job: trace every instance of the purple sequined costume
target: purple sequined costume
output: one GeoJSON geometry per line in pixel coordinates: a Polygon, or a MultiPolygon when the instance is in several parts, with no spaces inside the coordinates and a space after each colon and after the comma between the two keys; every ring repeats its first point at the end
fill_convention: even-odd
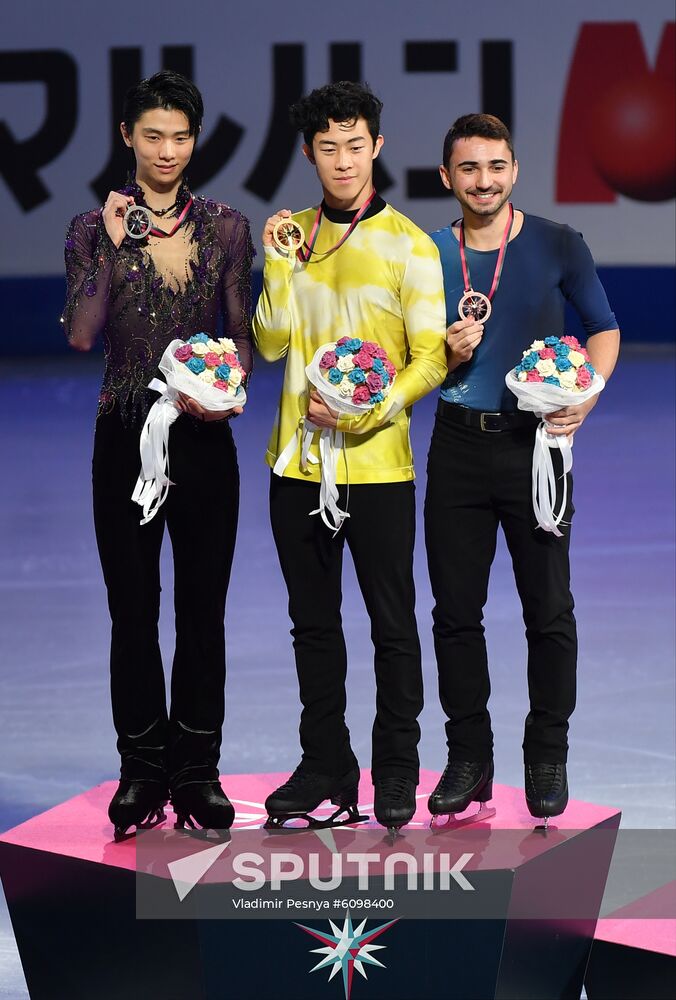
{"type": "MultiPolygon", "coordinates": [[[[148,409],[158,395],[146,388],[169,341],[202,332],[234,339],[245,371],[251,371],[250,306],[250,273],[253,250],[246,218],[226,205],[196,197],[183,227],[168,240],[125,238],[117,250],[106,232],[100,210],[79,215],[71,222],[66,241],[68,292],[63,321],[70,342],[76,349],[89,350],[99,332],[104,336],[106,363],[97,416],[92,470],[95,529],[112,622],[110,669],[112,704],[124,779],[169,782],[174,789],[185,783],[210,782],[217,778],[224,705],[225,659],[224,610],[236,535],[239,484],[236,454],[229,421],[204,422],[183,412],[173,424],[169,439],[169,469],[173,484],[163,507],[149,524],[140,526],[140,509],[130,498],[140,468],[139,435],[148,409]],[[167,713],[164,675],[158,637],[160,598],[159,555],[166,522],[173,550],[176,644],[171,679],[171,711],[167,713]]],[[[185,185],[179,191],[175,213],[179,214],[191,195],[185,185]]],[[[134,184],[123,191],[143,204],[142,190],[134,184]]],[[[161,228],[173,227],[162,217],[161,228]]]]}

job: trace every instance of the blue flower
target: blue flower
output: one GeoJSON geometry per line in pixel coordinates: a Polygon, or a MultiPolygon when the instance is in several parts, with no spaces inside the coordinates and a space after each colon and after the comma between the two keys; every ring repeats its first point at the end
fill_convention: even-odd
{"type": "Polygon", "coordinates": [[[354,368],[348,375],[349,380],[353,382],[356,385],[362,384],[366,382],[366,376],[363,370],[359,368],[354,368]]]}
{"type": "Polygon", "coordinates": [[[339,369],[334,367],[329,370],[328,375],[328,379],[332,384],[337,385],[342,381],[343,377],[343,373],[339,369]]]}
{"type": "Polygon", "coordinates": [[[561,372],[565,371],[570,370],[573,366],[569,359],[566,357],[557,357],[556,364],[557,369],[561,372]]]}
{"type": "Polygon", "coordinates": [[[522,359],[521,363],[521,369],[525,371],[529,371],[534,369],[536,364],[539,359],[536,352],[531,352],[522,359]]]}
{"type": "Polygon", "coordinates": [[[596,373],[594,368],[591,363],[587,362],[582,366],[587,369],[592,377],[593,378],[594,377],[596,373]]]}
{"type": "Polygon", "coordinates": [[[556,344],[555,349],[557,356],[563,357],[567,357],[570,351],[569,345],[560,342],[556,344]]]}
{"type": "Polygon", "coordinates": [[[557,343],[559,342],[559,338],[554,336],[549,336],[544,339],[545,347],[556,347],[557,343]]]}
{"type": "Polygon", "coordinates": [[[199,333],[189,338],[188,343],[194,344],[195,343],[202,343],[206,344],[209,339],[208,335],[204,333],[199,333]]]}
{"type": "Polygon", "coordinates": [[[386,374],[386,371],[382,359],[378,358],[374,358],[372,367],[374,371],[381,375],[386,374]]]}
{"type": "Polygon", "coordinates": [[[352,353],[346,344],[342,344],[335,347],[335,353],[338,357],[347,355],[352,353]]]}
{"type": "Polygon", "coordinates": [[[550,375],[545,377],[544,378],[543,382],[555,385],[560,386],[559,379],[554,376],[550,375]]]}
{"type": "Polygon", "coordinates": [[[204,371],[206,367],[206,365],[203,359],[195,357],[193,357],[186,363],[186,367],[192,372],[197,375],[198,375],[204,371]]]}
{"type": "Polygon", "coordinates": [[[344,346],[349,350],[350,353],[357,353],[361,349],[362,345],[362,340],[358,338],[350,338],[344,346]]]}
{"type": "Polygon", "coordinates": [[[228,381],[231,373],[231,369],[229,365],[226,364],[222,364],[215,369],[215,375],[218,380],[228,381]]]}
{"type": "Polygon", "coordinates": [[[517,375],[521,372],[527,370],[523,368],[523,364],[519,363],[513,370],[513,374],[517,375]]]}
{"type": "Polygon", "coordinates": [[[383,392],[379,391],[371,394],[370,401],[373,404],[384,401],[384,397],[383,392]]]}

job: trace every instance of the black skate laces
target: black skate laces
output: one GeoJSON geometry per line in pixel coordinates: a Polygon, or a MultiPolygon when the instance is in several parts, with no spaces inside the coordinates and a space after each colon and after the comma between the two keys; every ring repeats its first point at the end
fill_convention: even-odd
{"type": "Polygon", "coordinates": [[[388,799],[392,801],[402,801],[406,799],[409,793],[411,779],[401,776],[393,776],[379,779],[378,783],[381,794],[388,799]]]}
{"type": "Polygon", "coordinates": [[[472,762],[455,760],[449,762],[444,770],[441,781],[444,787],[453,783],[457,780],[464,784],[471,779],[475,779],[485,765],[478,762],[472,762]]]}
{"type": "Polygon", "coordinates": [[[530,764],[526,766],[529,789],[540,795],[545,794],[560,784],[563,776],[562,765],[558,763],[541,763],[537,764],[530,764]]]}

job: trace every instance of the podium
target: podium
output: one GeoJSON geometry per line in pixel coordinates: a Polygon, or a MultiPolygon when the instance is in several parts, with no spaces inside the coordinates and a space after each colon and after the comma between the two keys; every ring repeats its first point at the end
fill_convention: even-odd
{"type": "Polygon", "coordinates": [[[620,996],[625,1000],[671,1000],[676,990],[676,880],[617,910],[610,916],[598,921],[585,979],[585,987],[589,1000],[615,1000],[620,996]]]}
{"type": "MultiPolygon", "coordinates": [[[[347,927],[347,915],[336,916],[300,911],[287,919],[204,919],[191,904],[214,886],[199,885],[182,901],[165,864],[139,869],[136,837],[114,844],[106,810],[117,783],[103,783],[0,835],[0,873],[31,1000],[127,1000],[157,995],[167,1000],[258,1000],[266,996],[281,1000],[424,1000],[441,997],[460,1000],[579,1000],[620,816],[618,810],[573,800],[544,835],[527,811],[522,790],[494,784],[494,818],[459,829],[430,833],[426,801],[440,775],[422,770],[416,815],[392,849],[404,852],[409,844],[442,845],[447,857],[469,845],[473,861],[462,873],[500,904],[486,916],[476,909],[468,919],[409,919],[389,910],[350,913],[355,934],[365,919],[362,935],[373,932],[373,943],[361,951],[349,941],[341,971],[328,965],[311,972],[327,952],[326,939],[347,927]],[[162,907],[155,919],[138,914],[138,885],[157,891],[162,907]]],[[[222,782],[237,811],[232,844],[247,829],[255,837],[265,819],[264,798],[287,774],[223,775],[222,782]]],[[[372,813],[372,786],[366,770],[360,784],[360,812],[372,813]]],[[[372,820],[360,826],[373,843],[385,842],[385,831],[372,820]]],[[[299,834],[264,837],[292,851],[299,834]]],[[[167,808],[167,822],[156,832],[173,829],[174,814],[167,808]]],[[[211,849],[212,841],[201,841],[199,851],[211,849]]]]}

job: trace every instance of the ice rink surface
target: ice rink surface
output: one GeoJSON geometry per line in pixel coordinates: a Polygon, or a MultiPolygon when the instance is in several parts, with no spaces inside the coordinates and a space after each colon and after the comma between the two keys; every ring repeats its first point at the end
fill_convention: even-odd
{"type": "MultiPolygon", "coordinates": [[[[114,734],[110,717],[107,674],[109,622],[93,532],[90,496],[90,466],[93,423],[102,358],[77,355],[63,360],[4,362],[0,376],[0,531],[0,649],[0,831],[117,774],[114,734]]],[[[574,442],[575,515],[572,548],[572,576],[580,638],[578,706],[571,725],[570,784],[574,798],[622,808],[624,829],[674,827],[674,353],[626,349],[614,377],[574,442]]],[[[259,362],[245,413],[234,424],[242,478],[240,525],[226,621],[228,650],[227,715],[221,758],[221,773],[292,770],[298,762],[297,728],[299,709],[284,588],[270,532],[267,509],[268,472],[263,455],[278,396],[282,369],[259,362]]],[[[495,734],[496,781],[522,787],[521,739],[527,704],[523,627],[508,554],[501,541],[492,572],[486,621],[493,690],[491,708],[495,734]]],[[[431,630],[431,596],[426,572],[421,525],[426,455],[436,400],[430,396],[415,407],[411,432],[417,466],[419,526],[416,576],[426,689],[420,750],[422,767],[441,770],[445,762],[443,721],[437,698],[431,630]]],[[[374,687],[369,627],[349,557],[345,555],[344,620],[350,657],[348,722],[360,764],[369,766],[374,687]]],[[[4,900],[0,895],[0,999],[11,1000],[28,997],[4,900]]],[[[171,564],[168,539],[163,550],[162,644],[167,665],[172,654],[171,564]]]]}

